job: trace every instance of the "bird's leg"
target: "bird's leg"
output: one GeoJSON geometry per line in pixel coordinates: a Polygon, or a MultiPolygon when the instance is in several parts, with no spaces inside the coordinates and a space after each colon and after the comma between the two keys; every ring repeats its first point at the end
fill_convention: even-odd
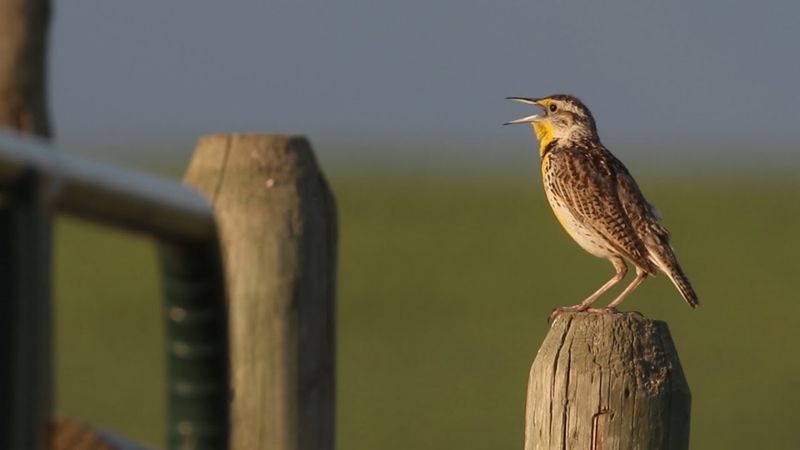
{"type": "Polygon", "coordinates": [[[620,304],[647,278],[648,274],[647,272],[637,267],[636,270],[636,277],[606,308],[602,308],[604,312],[616,312],[616,307],[620,304]]]}
{"type": "Polygon", "coordinates": [[[548,319],[552,321],[555,317],[564,312],[579,312],[587,310],[593,302],[619,282],[627,275],[628,268],[623,259],[619,257],[611,257],[610,261],[614,267],[615,271],[615,275],[592,294],[577,305],[554,308],[548,319]]]}

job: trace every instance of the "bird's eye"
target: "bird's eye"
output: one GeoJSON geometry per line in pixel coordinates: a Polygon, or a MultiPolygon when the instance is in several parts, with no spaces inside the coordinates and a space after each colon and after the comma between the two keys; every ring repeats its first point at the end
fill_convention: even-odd
{"type": "Polygon", "coordinates": [[[556,104],[550,104],[549,106],[549,110],[550,112],[554,112],[558,109],[556,104]]]}

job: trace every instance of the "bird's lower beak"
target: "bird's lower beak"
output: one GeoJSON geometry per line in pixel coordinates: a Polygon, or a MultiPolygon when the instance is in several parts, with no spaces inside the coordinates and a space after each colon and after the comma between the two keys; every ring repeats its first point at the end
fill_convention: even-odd
{"type": "Polygon", "coordinates": [[[523,124],[529,124],[534,123],[542,119],[542,116],[538,115],[530,115],[532,116],[528,116],[517,119],[505,123],[502,125],[523,124]]]}
{"type": "MultiPolygon", "coordinates": [[[[537,122],[544,118],[543,116],[535,114],[507,122],[502,125],[521,124],[529,124],[537,122]]],[[[542,106],[538,102],[539,99],[532,98],[518,97],[508,97],[505,99],[516,101],[521,103],[530,104],[538,106],[542,106]]]]}

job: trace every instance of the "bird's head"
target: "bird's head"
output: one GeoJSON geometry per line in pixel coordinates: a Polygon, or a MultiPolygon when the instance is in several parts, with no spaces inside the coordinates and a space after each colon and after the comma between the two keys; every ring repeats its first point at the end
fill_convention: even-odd
{"type": "Polygon", "coordinates": [[[524,117],[506,123],[505,125],[516,124],[531,124],[540,142],[540,151],[555,141],[566,144],[578,142],[586,140],[593,141],[599,140],[594,119],[588,108],[578,98],[568,95],[558,94],[547,97],[540,98],[508,97],[507,99],[538,106],[543,109],[543,113],[524,117]]]}

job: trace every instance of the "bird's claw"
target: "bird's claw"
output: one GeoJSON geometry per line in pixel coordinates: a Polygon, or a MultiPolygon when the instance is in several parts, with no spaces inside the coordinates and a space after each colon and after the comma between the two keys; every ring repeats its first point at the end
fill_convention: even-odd
{"type": "Polygon", "coordinates": [[[572,306],[566,306],[554,308],[548,317],[548,322],[551,323],[561,314],[567,312],[581,312],[585,311],[589,309],[588,307],[582,307],[579,305],[572,306]]]}
{"type": "Polygon", "coordinates": [[[600,308],[591,308],[587,309],[587,312],[593,313],[608,314],[619,314],[620,312],[619,310],[614,307],[604,307],[600,308]]]}
{"type": "Polygon", "coordinates": [[[586,307],[582,307],[579,305],[572,306],[567,306],[554,308],[548,317],[548,323],[552,323],[560,314],[567,312],[579,313],[580,312],[594,313],[605,314],[616,314],[621,313],[616,308],[612,307],[592,308],[586,307]]]}

